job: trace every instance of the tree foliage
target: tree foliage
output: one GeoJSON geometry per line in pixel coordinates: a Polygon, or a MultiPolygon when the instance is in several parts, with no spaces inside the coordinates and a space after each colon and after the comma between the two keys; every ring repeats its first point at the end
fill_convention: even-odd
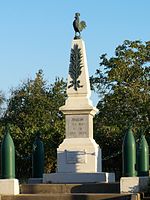
{"type": "Polygon", "coordinates": [[[5,99],[4,95],[2,91],[0,91],[0,142],[2,138],[2,134],[1,134],[3,130],[2,125],[1,117],[3,116],[4,110],[3,103],[4,105],[5,99]]]}
{"type": "Polygon", "coordinates": [[[2,108],[4,101],[5,103],[5,98],[3,93],[4,92],[0,91],[0,117],[3,113],[3,108],[2,108]]]}
{"type": "Polygon", "coordinates": [[[143,128],[148,135],[150,128],[150,42],[132,41],[126,40],[123,44],[118,46],[115,51],[115,56],[108,58],[107,54],[103,54],[100,58],[100,68],[96,72],[95,76],[91,76],[91,80],[93,88],[100,96],[100,100],[98,103],[99,114],[95,117],[95,131],[96,137],[101,146],[104,147],[104,157],[111,157],[112,153],[116,154],[117,152],[121,152],[122,138],[125,132],[125,130],[131,123],[136,133],[138,129],[143,128]]]}
{"type": "Polygon", "coordinates": [[[25,176],[30,177],[31,175],[31,165],[32,145],[35,138],[37,132],[39,132],[44,143],[45,151],[45,168],[46,172],[49,171],[54,170],[55,166],[56,158],[56,150],[58,146],[64,137],[64,118],[58,108],[64,104],[66,94],[65,93],[66,83],[61,79],[56,79],[55,83],[48,86],[46,82],[43,78],[43,74],[42,70],[39,70],[34,80],[28,80],[16,89],[12,90],[10,99],[8,101],[8,106],[4,116],[2,120],[4,126],[7,122],[11,124],[11,130],[15,145],[16,149],[17,172],[17,176],[21,177],[23,173],[25,176]]]}

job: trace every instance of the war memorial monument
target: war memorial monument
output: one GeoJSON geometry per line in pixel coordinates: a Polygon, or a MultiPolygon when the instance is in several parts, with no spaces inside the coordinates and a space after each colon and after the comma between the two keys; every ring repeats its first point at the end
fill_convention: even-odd
{"type": "MultiPolygon", "coordinates": [[[[31,179],[32,183],[19,185],[19,180],[15,178],[15,163],[9,165],[10,170],[6,170],[7,166],[3,167],[4,171],[14,172],[9,174],[12,176],[3,176],[0,180],[0,195],[14,195],[18,195],[16,199],[28,199],[29,196],[33,199],[39,197],[39,199],[51,199],[58,197],[76,199],[82,197],[84,199],[89,196],[93,199],[102,198],[108,196],[112,197],[112,194],[110,194],[110,189],[113,185],[112,191],[116,193],[113,197],[118,197],[122,198],[122,194],[125,193],[123,198],[139,200],[139,195],[138,193],[148,186],[149,178],[149,151],[147,143],[143,135],[140,152],[141,157],[140,161],[141,164],[138,170],[138,176],[136,176],[136,146],[131,129],[126,133],[124,140],[124,145],[123,156],[124,160],[123,164],[124,168],[123,177],[122,176],[119,183],[115,182],[115,173],[102,172],[102,150],[93,138],[93,118],[98,111],[98,109],[94,107],[90,98],[91,94],[85,44],[81,37],[81,31],[86,27],[86,23],[83,21],[80,22],[79,18],[80,14],[76,12],[73,24],[75,35],[71,47],[70,59],[68,76],[67,91],[67,98],[65,104],[59,108],[65,116],[66,129],[65,132],[65,139],[59,146],[57,150],[57,166],[56,173],[44,174],[39,177],[41,178],[35,177],[31,179]],[[67,194],[66,191],[72,193],[77,191],[81,193],[81,194],[67,194]],[[144,165],[142,160],[146,160],[144,165]],[[87,186],[88,190],[83,186],[87,186]],[[99,188],[100,184],[103,188],[99,188]],[[82,194],[83,190],[86,194],[82,194]]],[[[13,146],[13,142],[8,132],[5,137],[7,136],[13,146]]],[[[9,144],[7,145],[6,152],[11,149],[9,144]]],[[[9,154],[5,154],[3,162],[8,155],[9,154]]],[[[13,156],[15,159],[15,151],[13,151],[13,156]]],[[[4,196],[4,200],[6,200],[5,196],[4,196]]]]}
{"type": "Polygon", "coordinates": [[[65,138],[64,140],[57,150],[57,173],[45,174],[43,176],[43,182],[45,183],[49,182],[56,183],[70,183],[93,182],[111,182],[115,181],[115,177],[114,173],[108,173],[102,172],[102,155],[101,150],[99,146],[93,138],[93,116],[99,111],[92,104],[90,98],[91,94],[87,62],[85,45],[83,40],[81,38],[81,33],[82,29],[86,27],[86,23],[83,21],[80,22],[79,18],[80,14],[76,12],[75,16],[75,20],[73,21],[73,25],[75,32],[75,36],[72,42],[70,57],[69,71],[68,75],[67,92],[68,97],[66,101],[64,106],[60,107],[60,110],[65,114],[66,128],[65,138]]]}

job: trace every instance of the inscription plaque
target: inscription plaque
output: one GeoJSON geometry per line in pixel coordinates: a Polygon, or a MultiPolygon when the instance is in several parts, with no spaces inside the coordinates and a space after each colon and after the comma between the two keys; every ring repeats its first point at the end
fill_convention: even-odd
{"type": "Polygon", "coordinates": [[[86,163],[86,155],[85,151],[66,151],[66,160],[68,164],[85,163],[86,163]]]}
{"type": "Polygon", "coordinates": [[[70,115],[66,116],[66,137],[69,138],[84,138],[88,137],[88,116],[86,115],[70,115]]]}

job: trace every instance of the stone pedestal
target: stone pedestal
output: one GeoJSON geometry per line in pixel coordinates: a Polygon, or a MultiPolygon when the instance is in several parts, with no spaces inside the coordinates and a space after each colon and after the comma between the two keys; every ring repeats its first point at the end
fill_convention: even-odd
{"type": "Polygon", "coordinates": [[[121,177],[120,182],[120,193],[136,193],[146,191],[146,190],[148,186],[149,181],[149,177],[147,176],[143,177],[145,176],[141,177],[143,176],[139,177],[121,177]]]}
{"type": "Polygon", "coordinates": [[[58,161],[57,170],[62,173],[62,172],[71,173],[69,172],[76,173],[91,173],[100,172],[102,171],[101,160],[101,150],[97,144],[96,143],[94,139],[88,138],[68,138],[70,139],[65,139],[63,143],[59,146],[57,153],[58,157],[57,156],[58,161]]]}
{"type": "MultiPolygon", "coordinates": [[[[66,125],[66,137],[62,143],[57,150],[57,173],[48,175],[44,174],[43,182],[56,182],[67,183],[67,181],[72,183],[91,182],[105,182],[110,181],[108,173],[102,173],[102,159],[101,150],[98,145],[93,138],[93,118],[98,111],[92,104],[90,98],[91,94],[89,78],[87,63],[85,47],[83,40],[80,39],[72,41],[72,45],[70,57],[70,61],[68,78],[67,91],[67,99],[64,106],[60,107],[60,110],[64,113],[65,117],[66,125]]],[[[111,181],[115,181],[114,175],[111,180],[111,181]]]]}
{"type": "Polygon", "coordinates": [[[3,195],[15,195],[19,194],[19,183],[18,179],[0,179],[0,194],[3,195]]]}

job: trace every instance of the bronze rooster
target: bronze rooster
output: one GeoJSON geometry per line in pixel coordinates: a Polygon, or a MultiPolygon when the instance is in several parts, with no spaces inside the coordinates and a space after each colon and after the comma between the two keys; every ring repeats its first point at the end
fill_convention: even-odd
{"type": "Polygon", "coordinates": [[[86,29],[86,22],[85,21],[81,21],[80,23],[79,15],[80,17],[80,13],[75,13],[75,20],[73,22],[73,27],[75,32],[75,36],[74,39],[80,39],[81,37],[81,32],[85,27],[86,29]]]}

